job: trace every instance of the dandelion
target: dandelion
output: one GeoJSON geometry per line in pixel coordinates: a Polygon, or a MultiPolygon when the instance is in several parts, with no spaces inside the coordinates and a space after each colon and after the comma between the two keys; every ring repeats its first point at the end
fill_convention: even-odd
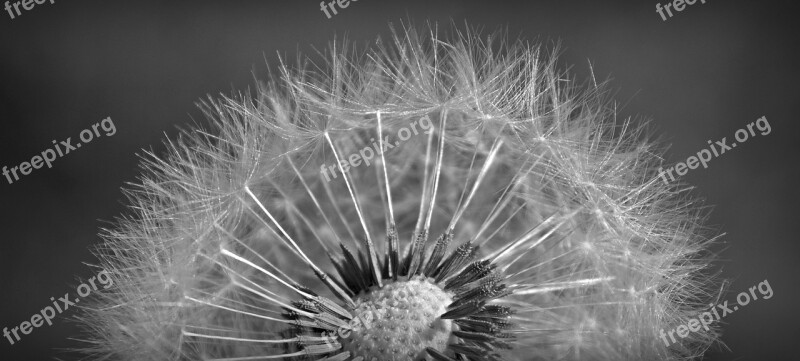
{"type": "Polygon", "coordinates": [[[132,212],[104,234],[105,242],[96,250],[103,267],[113,274],[115,289],[103,293],[79,319],[88,331],[86,351],[95,359],[240,361],[249,360],[674,360],[698,357],[717,337],[714,332],[696,333],[668,347],[658,335],[706,308],[713,282],[702,273],[709,263],[704,250],[710,240],[701,235],[702,215],[695,201],[657,179],[658,148],[633,121],[620,121],[599,85],[578,86],[555,68],[556,55],[518,41],[466,31],[443,38],[433,25],[421,33],[409,26],[363,54],[340,42],[332,46],[325,65],[282,66],[279,76],[249,92],[203,103],[212,127],[187,131],[169,143],[167,156],[147,155],[140,184],[127,192],[132,212]],[[391,137],[425,116],[433,126],[399,143],[391,137]],[[368,147],[376,150],[371,166],[360,166],[349,157],[368,147]],[[323,180],[319,169],[335,164],[339,177],[323,180]]]}

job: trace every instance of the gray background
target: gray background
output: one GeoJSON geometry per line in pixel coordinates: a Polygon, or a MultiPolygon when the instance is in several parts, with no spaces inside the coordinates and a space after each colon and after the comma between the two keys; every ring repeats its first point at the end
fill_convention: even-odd
{"type": "MultiPolygon", "coordinates": [[[[795,14],[788,1],[699,1],[665,22],[655,12],[656,1],[406,1],[358,0],[329,20],[320,12],[318,1],[142,1],[130,2],[58,0],[38,6],[13,20],[0,11],[0,165],[14,166],[51,146],[51,140],[77,136],[81,130],[110,115],[118,134],[99,138],[55,162],[52,169],[38,170],[10,185],[0,178],[0,280],[0,326],[14,327],[50,303],[48,298],[75,291],[75,275],[86,278],[93,273],[83,262],[94,262],[87,248],[98,242],[97,230],[124,210],[120,187],[137,179],[137,153],[142,147],[162,151],[161,138],[201,118],[192,103],[209,94],[229,93],[252,85],[252,73],[264,74],[268,64],[275,66],[278,52],[292,59],[297,52],[310,53],[325,46],[337,33],[363,43],[387,32],[387,22],[466,21],[490,30],[505,26],[512,35],[564,45],[563,67],[571,66],[576,79],[587,79],[590,60],[598,79],[611,78],[622,116],[652,118],[655,132],[673,144],[665,161],[678,162],[706,147],[706,139],[732,138],[735,131],[763,115],[771,122],[772,134],[756,137],[709,163],[709,169],[692,170],[684,178],[713,209],[709,224],[726,233],[718,247],[723,275],[733,280],[728,299],[768,278],[775,297],[754,302],[725,319],[724,341],[731,350],[718,347],[707,360],[763,360],[794,355],[800,328],[796,277],[798,266],[797,227],[798,181],[797,108],[798,64],[795,14]]],[[[55,349],[69,347],[76,331],[63,313],[52,327],[39,328],[12,347],[0,338],[0,360],[73,359],[55,349]]]]}

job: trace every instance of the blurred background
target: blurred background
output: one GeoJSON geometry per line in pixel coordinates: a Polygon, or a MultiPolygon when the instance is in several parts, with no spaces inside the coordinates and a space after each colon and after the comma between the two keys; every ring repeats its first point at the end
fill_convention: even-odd
{"type": "MultiPolygon", "coordinates": [[[[137,155],[143,148],[163,152],[162,138],[176,136],[177,127],[203,121],[194,105],[200,98],[246,89],[278,63],[278,54],[294,60],[297,53],[312,54],[343,34],[362,45],[388,33],[388,22],[466,22],[489,31],[504,28],[513,36],[563,47],[561,66],[583,82],[594,73],[598,80],[610,79],[621,117],[651,119],[654,132],[671,145],[664,163],[671,165],[707,147],[706,140],[732,139],[736,130],[765,115],[773,131],[767,136],[758,135],[709,163],[708,169],[692,170],[683,178],[713,210],[708,224],[724,234],[715,250],[720,253],[722,276],[732,280],[726,300],[767,279],[775,297],[757,300],[724,319],[724,344],[709,352],[705,360],[746,360],[791,359],[800,331],[796,274],[800,269],[796,231],[798,195],[798,147],[798,88],[796,20],[789,1],[699,1],[665,21],[655,12],[656,1],[472,1],[438,0],[409,1],[359,0],[328,20],[317,1],[58,1],[39,4],[11,20],[7,12],[0,13],[0,166],[13,167],[52,146],[52,140],[76,139],[82,130],[110,116],[117,130],[113,136],[101,136],[55,161],[51,169],[39,169],[11,184],[0,177],[0,327],[15,327],[65,293],[75,294],[76,279],[93,277],[91,247],[99,242],[98,232],[125,209],[120,187],[137,180],[137,155]]],[[[74,357],[59,350],[75,345],[76,328],[67,322],[72,309],[56,317],[54,326],[37,328],[14,346],[0,338],[0,360],[70,360],[74,357]]]]}

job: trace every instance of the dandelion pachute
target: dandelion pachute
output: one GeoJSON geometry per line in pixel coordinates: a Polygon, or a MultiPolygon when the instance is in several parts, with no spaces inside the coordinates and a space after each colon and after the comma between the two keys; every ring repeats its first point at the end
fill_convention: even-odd
{"type": "Polygon", "coordinates": [[[615,114],[599,86],[578,87],[555,68],[555,56],[527,44],[464,31],[442,38],[434,27],[421,32],[408,27],[363,54],[341,43],[332,48],[325,67],[288,69],[250,93],[205,102],[212,129],[185,131],[163,157],[146,157],[140,185],[128,191],[132,213],[107,232],[98,252],[102,265],[113,275],[115,288],[103,293],[80,318],[89,333],[87,352],[99,359],[160,361],[167,360],[676,360],[699,356],[717,336],[713,332],[697,333],[668,348],[658,334],[704,308],[713,280],[704,276],[706,239],[700,234],[702,215],[693,201],[657,179],[658,147],[643,137],[643,128],[630,121],[615,122],[615,114]]]}

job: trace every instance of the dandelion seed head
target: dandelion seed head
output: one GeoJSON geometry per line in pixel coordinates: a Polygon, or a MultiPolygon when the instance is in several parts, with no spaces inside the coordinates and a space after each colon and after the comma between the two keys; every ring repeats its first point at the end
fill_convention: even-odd
{"type": "Polygon", "coordinates": [[[97,254],[116,285],[103,293],[79,320],[87,328],[87,352],[97,359],[142,360],[330,360],[672,360],[697,358],[716,338],[716,332],[695,333],[670,347],[661,342],[658,331],[671,329],[707,306],[717,284],[703,272],[709,264],[701,212],[695,200],[656,179],[659,146],[648,139],[642,124],[618,119],[601,86],[581,87],[557,70],[555,53],[496,34],[484,37],[471,30],[444,36],[433,25],[420,32],[409,26],[361,54],[343,42],[334,44],[323,66],[282,66],[280,74],[260,84],[254,92],[208,100],[202,107],[210,121],[209,129],[188,130],[167,144],[167,155],[145,157],[140,185],[128,191],[132,211],[107,232],[97,254]],[[351,323],[366,318],[357,329],[351,323]]]}

